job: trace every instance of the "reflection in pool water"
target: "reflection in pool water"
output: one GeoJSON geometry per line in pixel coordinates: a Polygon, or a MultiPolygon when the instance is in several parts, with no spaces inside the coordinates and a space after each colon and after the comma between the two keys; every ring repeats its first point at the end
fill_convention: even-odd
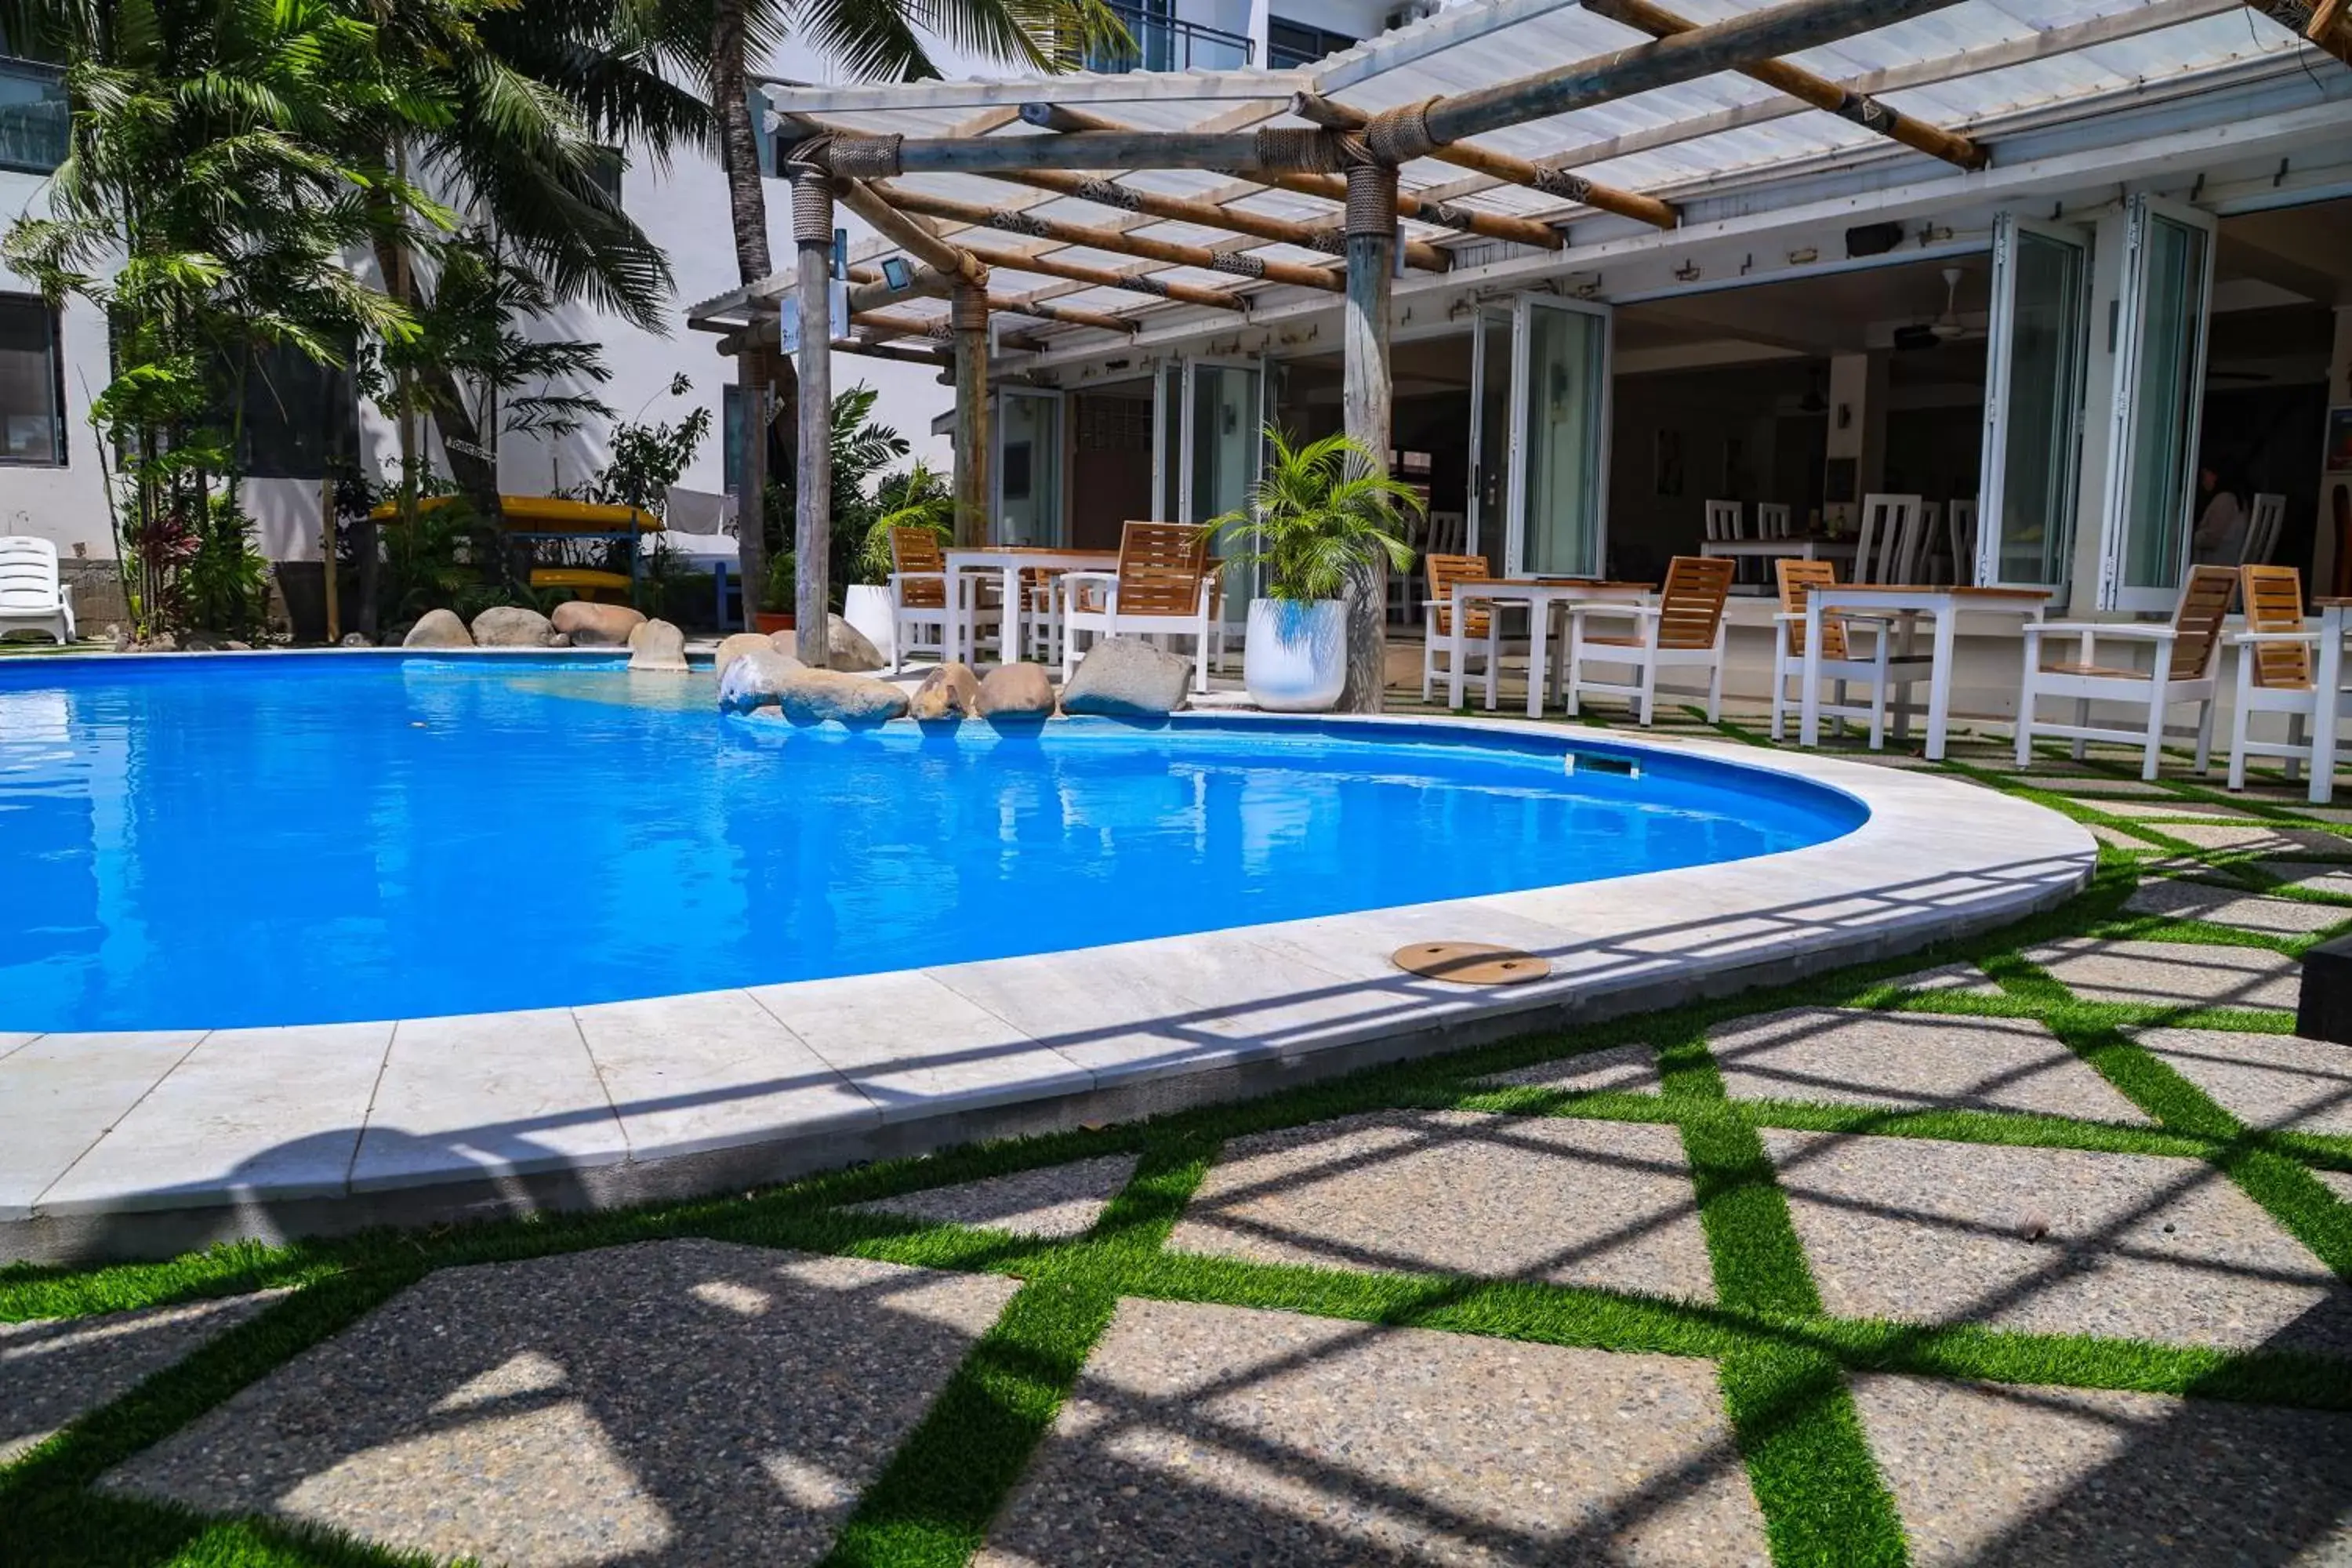
{"type": "Polygon", "coordinates": [[[294,657],[0,669],[0,1030],[131,1029],[327,1022],[583,1003],[1054,950],[1607,877],[1791,849],[1849,831],[1864,809],[1832,790],[1692,759],[1651,761],[1639,779],[1563,767],[1561,741],[1431,744],[1390,729],[1372,741],[1336,739],[1313,726],[1056,724],[1039,733],[806,731],[715,713],[709,677],[634,677],[611,667],[294,657]]]}

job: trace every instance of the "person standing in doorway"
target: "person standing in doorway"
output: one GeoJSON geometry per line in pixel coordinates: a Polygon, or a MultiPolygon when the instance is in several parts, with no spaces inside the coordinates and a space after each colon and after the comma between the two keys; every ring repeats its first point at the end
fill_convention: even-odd
{"type": "Polygon", "coordinates": [[[2198,563],[2215,563],[2235,566],[2243,553],[2249,520],[2240,488],[2232,479],[2227,483],[2220,468],[2209,465],[2199,469],[2199,519],[2192,536],[2192,560],[2198,563]]]}

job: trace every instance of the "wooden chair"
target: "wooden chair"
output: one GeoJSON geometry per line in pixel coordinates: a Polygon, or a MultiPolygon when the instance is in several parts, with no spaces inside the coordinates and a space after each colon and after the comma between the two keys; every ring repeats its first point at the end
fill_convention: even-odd
{"type": "Polygon", "coordinates": [[[22,535],[0,537],[0,636],[13,629],[30,627],[47,632],[61,645],[72,642],[77,635],[68,586],[63,584],[57,545],[47,538],[22,535]]]}
{"type": "MultiPolygon", "coordinates": [[[[902,668],[911,652],[927,651],[935,658],[943,658],[950,616],[950,588],[971,592],[973,584],[950,584],[938,535],[926,528],[892,528],[889,539],[893,567],[888,582],[893,626],[892,674],[902,668]],[[928,629],[928,639],[917,636],[928,629]]],[[[977,603],[971,607],[977,631],[994,625],[1001,629],[995,643],[1002,651],[1001,618],[996,605],[977,603]]]]}
{"type": "Polygon", "coordinates": [[[2209,564],[2192,567],[2170,624],[2028,622],[2024,627],[2024,670],[2016,731],[2016,760],[2021,770],[2031,766],[2032,740],[2037,734],[2073,739],[2073,756],[2080,761],[2092,740],[2144,745],[2143,780],[2157,778],[2168,710],[2182,703],[2197,704],[2196,762],[2200,774],[2209,772],[2221,626],[2238,585],[2238,573],[2231,567],[2209,564]],[[2152,644],[2151,668],[2145,670],[2097,663],[2095,644],[2101,638],[2152,644]],[[2137,705],[2147,716],[2138,730],[2097,727],[2089,722],[2094,700],[2137,705]],[[2036,719],[2036,702],[2042,697],[2074,698],[2074,723],[2059,725],[2036,719]],[[2079,656],[2072,662],[2042,664],[2042,641],[2051,635],[2079,637],[2079,656]]]}
{"type": "MultiPolygon", "coordinates": [[[[1841,732],[1847,718],[1868,721],[1871,751],[1883,750],[1889,691],[1931,679],[1933,659],[1926,655],[1897,656],[1893,653],[1893,626],[1886,618],[1825,615],[1822,621],[1821,676],[1835,681],[1833,700],[1819,710],[1836,721],[1841,732]],[[1853,681],[1867,682],[1871,695],[1867,704],[1849,704],[1847,688],[1853,681]],[[1869,655],[1858,657],[1853,647],[1857,633],[1867,633],[1873,641],[1869,655]]],[[[1789,682],[1801,681],[1805,671],[1806,603],[1811,590],[1836,584],[1835,566],[1829,562],[1785,559],[1776,562],[1780,608],[1776,617],[1775,655],[1770,734],[1775,741],[1782,740],[1787,711],[1802,700],[1789,698],[1789,682]]],[[[1907,729],[1907,708],[1897,707],[1895,731],[1899,740],[1907,729]]]]}
{"type": "MultiPolygon", "coordinates": [[[[1427,555],[1423,560],[1429,584],[1429,597],[1423,601],[1424,634],[1423,702],[1428,702],[1441,673],[1449,681],[1458,660],[1483,660],[1486,707],[1496,706],[1500,652],[1499,615],[1493,605],[1473,605],[1465,609],[1460,627],[1454,626],[1450,599],[1455,583],[1484,579],[1493,574],[1484,556],[1447,553],[1427,555]],[[1447,660],[1441,672],[1437,660],[1442,651],[1447,660]]],[[[1467,677],[1471,665],[1465,663],[1459,666],[1467,677]]]]}
{"type": "MultiPolygon", "coordinates": [[[[2256,563],[2239,568],[2247,629],[2227,639],[2239,649],[2227,786],[2235,791],[2245,787],[2245,761],[2250,755],[2282,758],[2287,779],[2296,779],[2306,759],[2315,767],[2333,763],[2315,759],[2306,727],[2315,716],[2318,697],[2315,670],[2317,634],[2306,629],[2302,583],[2297,569],[2256,563]],[[2285,714],[2288,738],[2283,742],[2257,741],[2251,736],[2252,720],[2256,714],[2285,714]]],[[[2352,712],[2352,703],[2337,692],[2339,713],[2352,712]]]]}
{"type": "Polygon", "coordinates": [[[1914,581],[1913,575],[1896,575],[1897,565],[1905,557],[1916,553],[1921,498],[1916,495],[1873,494],[1864,497],[1855,563],[1856,583],[1890,584],[1914,581]]]}
{"type": "Polygon", "coordinates": [[[1213,637],[1212,610],[1214,586],[1208,562],[1209,530],[1202,525],[1130,521],[1125,523],[1117,573],[1068,572],[1059,578],[1063,592],[1062,675],[1066,683],[1074,671],[1080,637],[1142,636],[1161,641],[1180,636],[1193,639],[1194,691],[1206,693],[1213,637]]]}
{"type": "Polygon", "coordinates": [[[1706,713],[1710,722],[1719,717],[1726,627],[1724,610],[1736,563],[1725,558],[1677,556],[1671,560],[1658,604],[1651,606],[1579,603],[1570,605],[1567,652],[1566,711],[1575,717],[1584,692],[1620,697],[1636,704],[1642,725],[1654,722],[1657,679],[1664,669],[1706,668],[1709,674],[1706,713]],[[1635,679],[1623,684],[1591,679],[1584,671],[1591,663],[1627,667],[1635,671],[1635,679]],[[1631,634],[1593,632],[1591,622],[1633,622],[1631,634]]]}

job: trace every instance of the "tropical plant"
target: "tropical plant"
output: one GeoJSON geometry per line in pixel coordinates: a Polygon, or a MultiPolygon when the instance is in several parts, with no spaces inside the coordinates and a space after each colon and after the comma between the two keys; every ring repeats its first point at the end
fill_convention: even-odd
{"type": "Polygon", "coordinates": [[[952,542],[954,520],[953,495],[947,479],[919,459],[907,471],[888,476],[876,488],[875,507],[879,513],[866,528],[857,559],[856,582],[875,585],[886,584],[895,566],[890,537],[897,529],[916,529],[930,532],[944,544],[952,542]]]}
{"type": "Polygon", "coordinates": [[[760,608],[772,615],[792,615],[796,609],[797,574],[794,557],[790,552],[778,552],[771,557],[764,574],[760,608]]]}
{"type": "MultiPolygon", "coordinates": [[[[910,452],[909,443],[899,431],[871,417],[879,392],[862,382],[835,396],[830,426],[831,466],[828,581],[837,587],[850,582],[877,509],[869,487],[877,477],[910,452]]],[[[772,555],[793,548],[797,474],[789,471],[772,476],[765,512],[766,543],[772,555]]]]}
{"type": "Polygon", "coordinates": [[[366,241],[373,207],[407,223],[439,212],[370,161],[347,155],[352,128],[364,121],[421,125],[438,112],[430,98],[382,63],[377,28],[333,0],[52,0],[6,5],[9,35],[67,60],[68,153],[52,178],[47,215],[22,216],[0,241],[0,258],[54,302],[78,295],[107,311],[115,374],[93,401],[91,419],[114,463],[107,492],[134,625],[144,634],[236,605],[249,548],[237,500],[246,391],[257,356],[281,345],[331,364],[363,337],[401,342],[415,331],[408,314],[344,265],[345,251],[366,241]],[[202,556],[211,587],[193,601],[179,575],[202,556]]]}
{"type": "Polygon", "coordinates": [[[1339,433],[1297,447],[1277,426],[1267,426],[1268,462],[1243,508],[1212,520],[1229,542],[1227,559],[1264,567],[1269,597],[1298,603],[1342,599],[1354,574],[1386,563],[1397,572],[1410,568],[1414,555],[1402,536],[1403,521],[1426,505],[1415,489],[1381,471],[1375,456],[1359,441],[1339,433]]]}
{"type": "MultiPolygon", "coordinates": [[[[693,459],[710,426],[709,407],[696,407],[677,422],[642,420],[650,399],[635,418],[614,426],[609,436],[610,458],[586,489],[588,499],[603,503],[632,506],[657,516],[665,516],[668,492],[693,459]]],[[[680,398],[692,393],[692,382],[684,373],[677,373],[667,385],[668,395],[680,398]]]]}

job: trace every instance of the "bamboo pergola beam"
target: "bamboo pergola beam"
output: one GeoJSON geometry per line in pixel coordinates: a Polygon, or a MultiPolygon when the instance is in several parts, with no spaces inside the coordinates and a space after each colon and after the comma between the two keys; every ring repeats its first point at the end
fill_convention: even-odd
{"type": "Polygon", "coordinates": [[[1038,274],[1093,287],[1118,289],[1178,302],[1244,313],[1249,309],[1246,300],[1231,291],[1158,279],[1147,273],[1118,271],[1063,260],[1051,254],[971,248],[971,253],[989,268],[1038,274]]]}
{"type": "Polygon", "coordinates": [[[1267,281],[1297,285],[1333,292],[1345,291],[1342,278],[1330,268],[1263,258],[1247,253],[1224,251],[1046,218],[1027,211],[1009,211],[934,196],[901,187],[876,185],[875,192],[900,211],[1183,266],[1195,267],[1267,281]]]}
{"type": "MultiPolygon", "coordinates": [[[[1338,225],[1323,227],[1206,202],[1145,191],[1109,181],[1055,171],[1034,170],[1001,176],[1007,181],[1113,208],[1235,233],[1344,256],[1344,237],[1338,225]]],[[[1403,247],[1407,265],[1423,270],[1443,272],[1451,266],[1451,257],[1436,246],[1411,240],[1403,247]]]]}
{"type": "MultiPolygon", "coordinates": [[[[1566,241],[1554,227],[1538,221],[1484,212],[1441,201],[1426,201],[1412,194],[1401,192],[1397,202],[1400,216],[1475,236],[1551,249],[1561,248],[1566,241]]],[[[1021,117],[1026,123],[1062,132],[1083,131],[1128,131],[1132,127],[1099,115],[1055,104],[1033,103],[1022,105],[1021,117]]],[[[1346,198],[1346,180],[1336,175],[1261,173],[1251,183],[1343,204],[1346,198]]]]}
{"type": "MultiPolygon", "coordinates": [[[[1814,107],[1966,170],[1981,169],[1990,159],[1986,151],[1972,140],[1912,118],[1866,94],[1855,92],[1817,74],[1780,59],[1766,59],[1743,67],[1742,73],[1814,107]]],[[[1662,38],[1697,30],[1698,25],[1650,0],[1583,0],[1583,9],[1662,38]]]]}
{"type": "Polygon", "coordinates": [[[948,278],[977,286],[985,286],[987,270],[968,252],[944,240],[893,207],[856,181],[838,181],[841,201],[884,235],[948,278]]]}
{"type": "MultiPolygon", "coordinates": [[[[1548,118],[1808,49],[1949,7],[1961,0],[1793,0],[1787,4],[1481,89],[1388,110],[1366,121],[1365,141],[1371,157],[1398,164],[1506,126],[1548,118]]],[[[867,180],[918,171],[987,174],[1033,169],[1112,170],[1192,168],[1252,172],[1339,174],[1345,159],[1339,147],[1316,132],[1266,127],[1246,135],[1214,132],[1081,132],[1055,137],[908,139],[887,136],[837,136],[824,149],[829,166],[837,174],[867,180]]]]}
{"type": "MultiPolygon", "coordinates": [[[[1432,146],[1424,155],[1509,184],[1524,186],[1664,228],[1674,228],[1678,221],[1675,207],[1660,199],[1600,184],[1566,171],[1549,168],[1512,155],[1465,142],[1432,146]]],[[[1301,92],[1293,98],[1293,112],[1331,131],[1364,132],[1371,123],[1371,115],[1310,92],[1301,92]]]]}
{"type": "Polygon", "coordinates": [[[2247,5],[2305,37],[2307,41],[2352,66],[2352,6],[2340,0],[2246,0],[2247,5]]]}

